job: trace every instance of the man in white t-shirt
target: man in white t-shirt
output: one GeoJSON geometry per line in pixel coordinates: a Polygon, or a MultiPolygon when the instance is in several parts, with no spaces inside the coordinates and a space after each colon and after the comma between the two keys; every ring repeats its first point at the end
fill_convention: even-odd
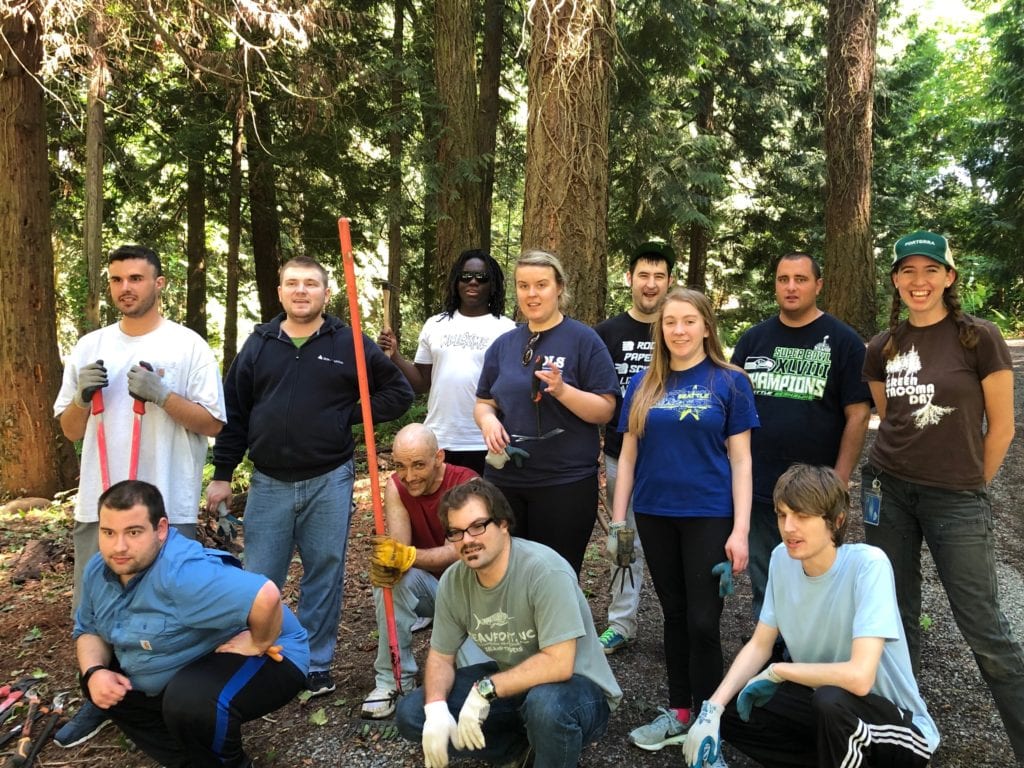
{"type": "Polygon", "coordinates": [[[887,766],[893,768],[924,768],[939,743],[939,733],[917,688],[897,603],[893,571],[884,551],[865,544],[843,544],[849,508],[847,484],[833,468],[795,463],[777,481],[773,498],[782,542],[772,551],[764,603],[756,629],[686,735],[683,749],[685,766],[697,768],[724,766],[719,740],[725,740],[763,766],[887,766]],[[779,632],[785,639],[792,661],[768,664],[779,632]]]}
{"type": "MultiPolygon", "coordinates": [[[[75,511],[74,543],[75,551],[73,610],[80,603],[82,570],[98,549],[98,500],[105,487],[100,464],[106,461],[109,485],[129,478],[135,425],[134,402],[143,401],[145,412],[138,417],[137,479],[153,483],[163,495],[170,524],[186,536],[195,538],[202,478],[209,438],[218,434],[226,421],[224,398],[219,368],[209,345],[194,332],[161,316],[160,295],[166,283],[160,258],[152,249],[138,245],[123,245],[109,254],[108,276],[111,299],[122,315],[118,322],[84,335],[76,344],[65,362],[62,384],[53,408],[67,439],[82,442],[80,482],[75,511]],[[92,395],[101,391],[104,409],[101,415],[91,414],[92,395]],[[101,446],[98,436],[100,424],[105,438],[101,446]]],[[[104,713],[88,704],[54,737],[59,746],[72,747],[92,737],[107,721],[104,713]]]]}
{"type": "Polygon", "coordinates": [[[467,467],[482,475],[487,450],[480,432],[473,418],[477,384],[486,351],[495,338],[515,327],[514,321],[503,315],[505,297],[503,273],[498,263],[482,250],[468,250],[463,252],[453,265],[448,278],[444,310],[424,323],[413,363],[407,360],[399,353],[397,340],[391,329],[383,329],[377,343],[403,373],[416,393],[429,392],[427,416],[424,423],[436,435],[440,448],[444,450],[447,463],[467,467]]]}

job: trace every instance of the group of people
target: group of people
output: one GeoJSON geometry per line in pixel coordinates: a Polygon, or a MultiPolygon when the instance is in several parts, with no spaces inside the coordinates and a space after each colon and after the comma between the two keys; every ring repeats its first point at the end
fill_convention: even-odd
{"type": "MultiPolygon", "coordinates": [[[[668,705],[628,737],[643,750],[682,743],[687,765],[722,767],[722,739],[765,765],[925,765],[940,738],[918,691],[921,541],[927,540],[957,621],[989,684],[1018,759],[1024,760],[1024,655],[998,605],[987,484],[998,470],[1013,435],[1013,379],[1007,347],[995,327],[960,311],[953,258],[942,236],[918,231],[896,242],[891,273],[894,291],[890,328],[865,346],[853,330],[816,307],[823,276],[810,254],[788,253],[775,267],[777,314],[746,332],[727,361],[708,297],[671,284],[675,255],[665,242],[644,242],[629,260],[630,308],[593,329],[563,314],[570,290],[558,258],[541,250],[524,252],[513,270],[520,325],[504,316],[504,274],[495,260],[482,251],[464,251],[451,270],[444,311],[425,321],[413,362],[403,359],[391,329],[365,344],[374,423],[400,417],[417,392],[429,392],[426,422],[405,426],[393,441],[394,472],[383,491],[388,535],[374,539],[370,565],[379,632],[374,687],[362,704],[364,718],[396,717],[401,734],[421,742],[427,767],[446,766],[450,753],[517,765],[576,766],[582,747],[601,736],[621,695],[607,658],[634,643],[645,561],[663,612],[668,705]],[[577,580],[598,511],[601,428],[611,521],[608,547],[615,575],[605,630],[599,634],[577,580]],[[733,573],[748,569],[753,593],[754,635],[726,671],[718,623],[733,573]],[[862,451],[872,402],[882,421],[861,478],[867,544],[845,544],[850,479],[862,451]],[[411,638],[414,625],[434,620],[421,689],[411,638]],[[388,641],[384,591],[390,588],[402,674],[396,681],[388,641]]],[[[64,747],[83,742],[111,718],[132,737],[161,720],[158,737],[135,741],[164,765],[247,765],[239,728],[304,689],[314,696],[335,690],[330,671],[340,614],[354,471],[352,425],[360,420],[352,331],[324,310],[329,294],[326,270],[312,259],[294,258],[280,269],[281,317],[257,327],[228,371],[223,390],[208,346],[159,314],[160,261],[151,250],[129,245],[110,254],[111,296],[123,315],[119,323],[83,337],[69,359],[55,409],[68,438],[85,438],[76,530],[75,636],[87,705],[56,737],[64,747]],[[210,511],[230,501],[232,473],[247,453],[254,466],[245,513],[245,567],[194,542],[205,437],[216,435],[213,478],[206,495],[210,511]],[[215,570],[241,585],[216,613],[194,604],[215,570]],[[281,604],[280,595],[296,547],[303,565],[296,618],[281,604]],[[141,452],[123,447],[141,421],[141,452]],[[161,494],[181,512],[163,513],[161,494]]]]}

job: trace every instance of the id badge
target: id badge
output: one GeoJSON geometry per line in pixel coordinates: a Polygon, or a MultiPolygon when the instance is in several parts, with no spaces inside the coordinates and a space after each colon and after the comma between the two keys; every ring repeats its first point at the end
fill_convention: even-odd
{"type": "Polygon", "coordinates": [[[879,481],[876,477],[872,483],[870,490],[865,490],[863,496],[863,519],[865,524],[877,526],[880,520],[881,492],[881,486],[879,481]]]}

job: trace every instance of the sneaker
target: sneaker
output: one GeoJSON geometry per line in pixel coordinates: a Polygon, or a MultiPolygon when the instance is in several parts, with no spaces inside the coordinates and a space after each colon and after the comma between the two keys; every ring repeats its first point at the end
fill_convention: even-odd
{"type": "Polygon", "coordinates": [[[685,739],[690,723],[684,724],[677,719],[674,713],[663,708],[659,708],[661,713],[654,721],[631,731],[628,738],[631,743],[640,748],[650,751],[657,751],[668,745],[681,744],[685,739]]]}
{"type": "Polygon", "coordinates": [[[331,676],[329,671],[316,671],[308,673],[306,680],[306,688],[309,693],[310,698],[332,693],[336,690],[336,686],[331,676]]]}
{"type": "Polygon", "coordinates": [[[609,627],[600,635],[599,640],[605,654],[610,655],[634,643],[635,639],[625,637],[619,633],[612,627],[609,627]]]}
{"type": "Polygon", "coordinates": [[[397,690],[377,686],[367,695],[362,704],[361,717],[375,720],[388,718],[395,712],[398,696],[397,690]]]}
{"type": "Polygon", "coordinates": [[[82,744],[95,736],[107,725],[111,722],[107,713],[89,701],[85,701],[75,716],[59,729],[53,739],[56,744],[63,748],[70,748],[82,744]]]}
{"type": "Polygon", "coordinates": [[[724,759],[720,752],[717,758],[714,763],[709,763],[705,760],[702,768],[728,768],[728,765],[724,759]]]}
{"type": "Polygon", "coordinates": [[[418,617],[411,626],[411,632],[415,633],[423,630],[431,626],[432,622],[432,617],[418,617]]]}

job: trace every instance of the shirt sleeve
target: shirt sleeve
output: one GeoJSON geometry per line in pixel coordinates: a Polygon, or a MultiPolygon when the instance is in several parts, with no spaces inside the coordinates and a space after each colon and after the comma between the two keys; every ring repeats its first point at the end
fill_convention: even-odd
{"type": "Polygon", "coordinates": [[[729,437],[760,426],[755,404],[751,383],[745,374],[730,369],[726,372],[732,377],[732,394],[729,404],[726,429],[729,437]]]}
{"type": "Polygon", "coordinates": [[[901,622],[897,604],[893,572],[886,556],[879,550],[866,559],[859,569],[855,583],[854,600],[853,637],[880,637],[886,640],[895,640],[899,638],[901,622]]]}

